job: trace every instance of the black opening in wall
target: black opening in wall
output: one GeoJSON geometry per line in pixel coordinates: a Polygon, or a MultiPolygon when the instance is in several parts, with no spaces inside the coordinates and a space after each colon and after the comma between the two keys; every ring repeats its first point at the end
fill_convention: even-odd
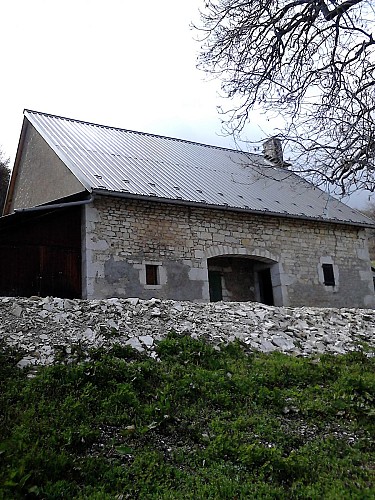
{"type": "Polygon", "coordinates": [[[258,272],[259,285],[260,295],[260,301],[267,305],[274,305],[273,291],[272,284],[271,275],[271,271],[269,267],[258,272]]]}
{"type": "Polygon", "coordinates": [[[322,264],[323,275],[324,283],[325,286],[335,286],[335,281],[333,265],[331,264],[322,264]]]}
{"type": "Polygon", "coordinates": [[[156,265],[146,265],[146,284],[149,285],[157,285],[159,284],[158,273],[158,266],[156,265]]]}

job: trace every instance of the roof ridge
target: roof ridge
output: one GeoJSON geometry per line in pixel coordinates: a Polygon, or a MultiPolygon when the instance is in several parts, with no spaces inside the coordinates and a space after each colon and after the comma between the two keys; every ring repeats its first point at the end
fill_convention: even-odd
{"type": "Polygon", "coordinates": [[[160,138],[184,143],[207,147],[237,153],[241,153],[247,155],[251,154],[252,155],[263,158],[263,155],[258,153],[250,152],[238,149],[234,149],[210,144],[203,143],[195,141],[168,136],[151,133],[147,132],[142,132],[134,130],[118,127],[100,124],[92,122],[76,119],[38,111],[24,108],[24,115],[27,111],[27,113],[42,115],[50,117],[83,124],[102,128],[137,134],[152,137],[160,138]]]}

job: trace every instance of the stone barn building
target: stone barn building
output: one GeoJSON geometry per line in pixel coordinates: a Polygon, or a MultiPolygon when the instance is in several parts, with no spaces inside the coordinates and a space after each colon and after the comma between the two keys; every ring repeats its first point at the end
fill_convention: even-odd
{"type": "Polygon", "coordinates": [[[283,160],[279,142],[274,138],[266,142],[264,155],[247,153],[149,134],[109,127],[32,111],[25,111],[20,140],[3,217],[0,221],[0,293],[4,295],[50,295],[96,299],[114,297],[158,298],[197,301],[259,301],[270,305],[354,307],[373,307],[375,303],[373,283],[367,245],[366,228],[374,226],[371,220],[325,193],[289,170],[283,160]]]}

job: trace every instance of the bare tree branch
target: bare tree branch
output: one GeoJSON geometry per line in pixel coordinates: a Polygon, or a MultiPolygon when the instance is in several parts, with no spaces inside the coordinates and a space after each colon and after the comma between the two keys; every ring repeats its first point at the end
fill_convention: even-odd
{"type": "Polygon", "coordinates": [[[344,192],[360,188],[375,189],[375,43],[372,31],[375,19],[375,8],[371,0],[207,0],[201,15],[201,25],[197,28],[203,35],[199,66],[221,79],[224,95],[233,102],[233,106],[223,112],[226,130],[239,138],[253,109],[281,115],[287,125],[278,133],[286,142],[295,168],[307,172],[317,183],[330,181],[344,192]]]}
{"type": "Polygon", "coordinates": [[[346,12],[355,5],[360,3],[363,0],[349,0],[345,1],[339,5],[334,9],[330,12],[324,0],[320,2],[321,6],[321,10],[326,20],[329,21],[333,19],[337,16],[344,14],[346,12]]]}

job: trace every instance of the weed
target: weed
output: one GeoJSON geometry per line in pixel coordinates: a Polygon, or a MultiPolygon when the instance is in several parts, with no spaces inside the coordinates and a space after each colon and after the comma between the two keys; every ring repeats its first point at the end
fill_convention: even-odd
{"type": "Polygon", "coordinates": [[[32,379],[27,377],[27,370],[20,370],[15,366],[22,355],[1,345],[0,354],[0,485],[0,499],[34,498],[105,499],[121,498],[180,499],[274,498],[287,499],[369,499],[374,497],[374,429],[375,359],[360,351],[341,356],[321,355],[318,361],[307,358],[295,358],[280,354],[246,353],[240,343],[223,346],[219,352],[207,343],[172,333],[157,345],[158,362],[126,346],[115,345],[108,351],[99,349],[90,351],[90,361],[85,360],[78,352],[74,363],[41,367],[32,379]]]}
{"type": "Polygon", "coordinates": [[[120,334],[119,330],[113,327],[110,328],[104,325],[100,325],[99,327],[99,331],[102,336],[106,339],[118,338],[122,334],[120,334]]]}

